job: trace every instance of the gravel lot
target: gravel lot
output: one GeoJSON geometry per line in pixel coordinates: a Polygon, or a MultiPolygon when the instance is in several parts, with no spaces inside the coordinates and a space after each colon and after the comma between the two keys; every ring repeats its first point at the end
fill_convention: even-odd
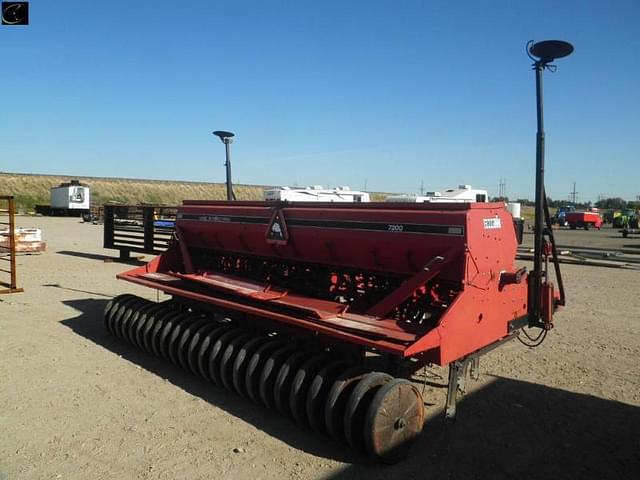
{"type": "MultiPolygon", "coordinates": [[[[104,262],[104,256],[116,257],[116,252],[102,249],[102,226],[81,224],[77,219],[19,217],[19,225],[41,227],[49,247],[44,254],[18,257],[19,281],[26,293],[0,296],[0,479],[260,479],[307,478],[340,479],[445,478],[450,479],[557,478],[637,478],[640,473],[640,271],[567,265],[563,267],[569,304],[556,318],[556,326],[541,347],[531,350],[514,341],[482,358],[480,380],[470,384],[453,425],[442,420],[447,369],[432,368],[425,391],[428,417],[424,431],[408,461],[392,467],[379,466],[321,435],[297,427],[293,422],[208,384],[156,358],[150,357],[110,337],[103,328],[101,313],[108,298],[126,291],[156,300],[153,291],[115,280],[115,274],[131,266],[104,262]]],[[[559,231],[559,244],[611,248],[639,248],[640,238],[622,239],[618,232],[607,228],[600,231],[559,231]]]]}

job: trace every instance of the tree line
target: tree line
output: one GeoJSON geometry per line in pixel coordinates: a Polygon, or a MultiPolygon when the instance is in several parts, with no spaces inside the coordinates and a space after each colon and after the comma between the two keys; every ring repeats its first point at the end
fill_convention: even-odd
{"type": "MultiPolygon", "coordinates": [[[[600,199],[594,203],[590,201],[584,202],[577,202],[574,204],[577,209],[595,207],[601,209],[607,210],[611,209],[616,210],[623,210],[625,209],[640,210],[640,201],[627,201],[619,197],[611,197],[600,199]]],[[[554,200],[547,196],[547,200],[549,207],[556,208],[570,204],[572,203],[566,200],[554,200]]],[[[534,206],[535,202],[528,199],[518,199],[514,200],[524,206],[534,206]]],[[[490,199],[493,202],[508,202],[510,201],[508,197],[494,197],[490,199]]]]}

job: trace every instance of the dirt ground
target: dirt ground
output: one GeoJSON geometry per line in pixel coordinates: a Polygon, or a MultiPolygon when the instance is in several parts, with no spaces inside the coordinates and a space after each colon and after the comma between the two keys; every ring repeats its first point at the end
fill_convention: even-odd
{"type": "MultiPolygon", "coordinates": [[[[102,226],[80,224],[77,219],[19,217],[19,225],[42,227],[49,248],[44,254],[18,257],[19,281],[25,293],[0,296],[0,479],[333,479],[492,479],[637,478],[640,473],[640,271],[565,265],[564,270],[569,305],[556,316],[556,326],[541,347],[529,350],[515,340],[481,358],[481,380],[472,383],[460,406],[455,424],[442,420],[447,370],[443,368],[431,368],[425,390],[428,418],[422,435],[407,461],[392,467],[378,465],[323,436],[298,427],[291,421],[136,350],[109,336],[103,327],[101,313],[108,298],[127,291],[155,300],[155,292],[116,280],[115,275],[131,265],[104,262],[104,256],[116,256],[116,252],[102,249],[102,226]]],[[[600,231],[559,232],[560,242],[594,246],[640,245],[640,239],[624,239],[609,229],[600,231]]]]}

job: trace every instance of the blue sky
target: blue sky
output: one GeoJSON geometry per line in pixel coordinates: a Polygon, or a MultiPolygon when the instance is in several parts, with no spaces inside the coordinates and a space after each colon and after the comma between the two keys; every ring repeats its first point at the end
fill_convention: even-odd
{"type": "Polygon", "coordinates": [[[244,183],[349,185],[376,191],[417,192],[422,180],[427,190],[468,183],[497,195],[499,178],[505,178],[509,196],[532,197],[535,143],[534,77],[524,48],[527,40],[566,39],[576,45],[574,55],[559,61],[557,73],[545,75],[545,115],[547,139],[547,192],[554,198],[566,198],[575,180],[580,200],[596,199],[598,195],[634,198],[640,194],[640,1],[597,1],[354,1],[131,1],[107,2],[31,0],[29,27],[0,26],[0,171],[207,181],[224,181],[224,148],[210,132],[222,128],[236,132],[233,154],[234,180],[244,183]]]}

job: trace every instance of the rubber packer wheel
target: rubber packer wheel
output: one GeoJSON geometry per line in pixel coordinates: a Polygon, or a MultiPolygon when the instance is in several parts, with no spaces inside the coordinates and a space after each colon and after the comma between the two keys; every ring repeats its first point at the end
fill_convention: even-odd
{"type": "Polygon", "coordinates": [[[264,366],[271,353],[283,346],[287,345],[287,340],[275,337],[268,340],[268,342],[258,348],[253,354],[247,366],[245,376],[245,388],[247,395],[253,402],[257,404],[261,403],[260,396],[260,377],[264,366]]]}
{"type": "Polygon", "coordinates": [[[159,304],[153,303],[153,304],[142,309],[135,325],[134,344],[138,346],[141,350],[145,350],[145,335],[148,329],[151,328],[151,324],[153,320],[153,313],[161,308],[159,304]]]}
{"type": "Polygon", "coordinates": [[[168,354],[172,363],[179,366],[179,355],[178,348],[183,333],[186,328],[194,323],[195,319],[191,313],[186,312],[181,315],[181,320],[177,322],[172,331],[168,341],[168,354]]]}
{"type": "Polygon", "coordinates": [[[138,301],[139,297],[131,296],[124,299],[112,308],[107,319],[108,330],[112,333],[111,334],[117,337],[118,335],[120,320],[122,316],[126,311],[128,306],[134,302],[138,301]]]}
{"type": "Polygon", "coordinates": [[[333,384],[327,396],[327,401],[325,407],[325,423],[327,431],[334,438],[340,440],[344,440],[344,415],[346,404],[355,386],[365,375],[361,367],[358,366],[347,370],[338,377],[333,384]]]}
{"type": "Polygon", "coordinates": [[[207,334],[223,326],[219,323],[211,320],[210,322],[199,328],[192,336],[187,348],[187,360],[188,370],[199,376],[200,374],[198,367],[198,354],[202,343],[207,334]]]}
{"type": "Polygon", "coordinates": [[[123,302],[128,299],[134,297],[133,295],[129,294],[122,294],[110,299],[105,308],[103,316],[105,327],[112,335],[113,333],[111,326],[111,319],[113,315],[123,302]]]}
{"type": "Polygon", "coordinates": [[[263,345],[269,341],[269,337],[263,336],[259,336],[249,341],[242,346],[235,358],[232,371],[233,389],[239,394],[244,397],[247,397],[245,378],[248,365],[254,353],[263,345]]]}
{"type": "Polygon", "coordinates": [[[275,384],[279,371],[285,360],[297,350],[293,345],[287,345],[275,351],[268,356],[260,375],[259,388],[260,398],[263,405],[273,410],[275,409],[275,403],[274,392],[275,384]]]}
{"type": "Polygon", "coordinates": [[[222,386],[222,381],[220,373],[220,365],[225,350],[229,343],[234,339],[248,332],[240,327],[235,327],[218,338],[213,345],[210,350],[207,363],[209,377],[215,385],[222,386]]]}
{"type": "Polygon", "coordinates": [[[227,332],[232,330],[238,328],[235,324],[226,322],[228,323],[221,323],[218,328],[206,334],[203,338],[197,354],[197,365],[199,374],[208,381],[212,381],[209,374],[209,370],[208,361],[211,350],[218,338],[227,332]]]}
{"type": "Polygon", "coordinates": [[[142,320],[145,313],[159,311],[163,308],[159,303],[152,302],[148,300],[143,300],[144,303],[139,303],[134,311],[131,315],[128,320],[123,320],[121,328],[122,330],[122,338],[126,339],[130,343],[137,346],[136,331],[136,327],[142,320]]]}
{"type": "Polygon", "coordinates": [[[210,321],[192,314],[195,320],[193,323],[185,327],[178,343],[177,354],[178,364],[185,370],[189,371],[188,360],[188,347],[192,337],[202,327],[210,323],[210,321]]]}
{"type": "Polygon", "coordinates": [[[156,304],[152,302],[148,302],[148,304],[143,306],[136,311],[131,318],[128,324],[127,331],[127,338],[133,345],[137,345],[137,339],[136,341],[137,334],[137,330],[138,326],[142,320],[144,313],[150,309],[156,304]]]}
{"type": "Polygon", "coordinates": [[[169,320],[175,314],[175,310],[165,307],[165,309],[158,314],[158,318],[150,335],[151,341],[150,345],[152,353],[156,356],[161,357],[160,348],[161,334],[164,327],[169,320]]]}
{"type": "Polygon", "coordinates": [[[357,383],[350,396],[345,407],[344,418],[344,433],[348,443],[355,450],[364,451],[364,440],[363,431],[366,413],[373,397],[379,388],[393,380],[392,376],[386,373],[378,372],[372,372],[367,374],[364,378],[357,383]]]}
{"type": "Polygon", "coordinates": [[[182,321],[184,314],[174,311],[172,315],[168,318],[160,334],[159,344],[159,348],[161,357],[168,361],[171,361],[169,354],[169,341],[172,332],[176,325],[182,321]]]}
{"type": "Polygon", "coordinates": [[[142,349],[148,353],[153,355],[152,346],[152,334],[160,319],[162,317],[167,313],[166,307],[160,304],[157,304],[146,313],[147,319],[144,325],[142,337],[142,349]]]}
{"type": "Polygon", "coordinates": [[[219,377],[224,388],[230,391],[234,391],[233,380],[233,368],[236,356],[238,355],[239,351],[244,344],[254,339],[256,334],[252,332],[248,332],[240,335],[228,342],[221,357],[219,369],[219,377]]]}
{"type": "Polygon", "coordinates": [[[366,414],[363,432],[366,451],[369,455],[389,464],[396,463],[406,457],[412,444],[422,431],[424,420],[424,403],[421,395],[415,386],[405,379],[394,379],[380,388],[373,397],[366,414]]]}
{"type": "Polygon", "coordinates": [[[274,386],[274,397],[276,408],[282,415],[287,416],[291,414],[289,401],[292,383],[298,369],[304,362],[308,360],[311,354],[303,351],[297,352],[289,356],[282,365],[278,372],[274,386]]]}
{"type": "Polygon", "coordinates": [[[323,367],[314,377],[308,391],[305,404],[306,416],[310,427],[315,430],[324,433],[326,432],[325,417],[325,407],[327,396],[333,384],[338,376],[351,366],[345,361],[336,360],[323,367]]]}
{"type": "Polygon", "coordinates": [[[119,316],[117,322],[113,322],[114,333],[120,338],[127,341],[126,334],[129,321],[139,309],[143,308],[149,303],[147,300],[137,297],[135,297],[132,301],[128,302],[126,307],[119,316]]]}
{"type": "Polygon", "coordinates": [[[316,354],[304,362],[295,373],[291,386],[289,394],[289,407],[292,415],[297,422],[303,425],[308,425],[306,413],[306,401],[309,388],[316,374],[327,362],[328,358],[326,354],[316,354]]]}

